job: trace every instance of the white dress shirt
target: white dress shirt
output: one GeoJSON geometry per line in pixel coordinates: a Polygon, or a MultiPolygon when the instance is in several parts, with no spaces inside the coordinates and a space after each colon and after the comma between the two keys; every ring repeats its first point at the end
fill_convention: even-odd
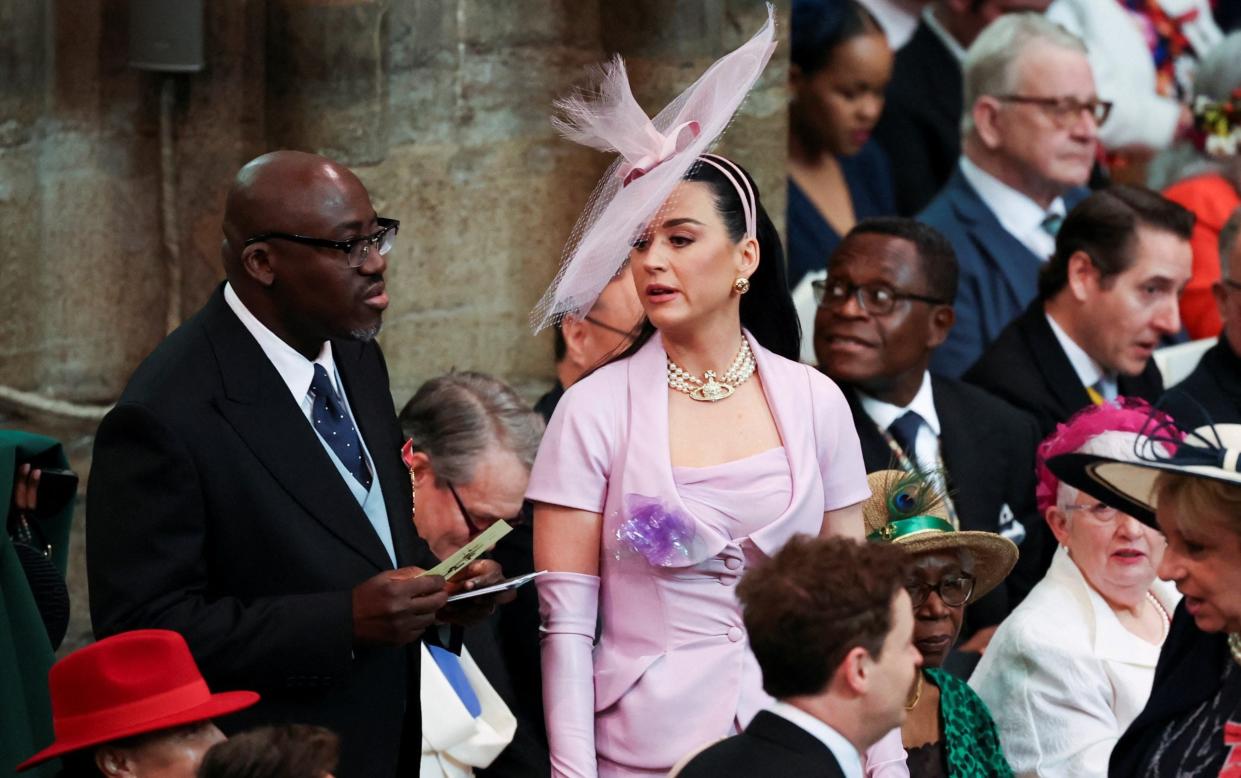
{"type": "Polygon", "coordinates": [[[770,712],[787,720],[821,741],[832,753],[846,778],[863,778],[860,754],[852,743],[827,723],[808,713],[790,704],[777,701],[768,708],[770,712]]]}
{"type": "Polygon", "coordinates": [[[916,462],[925,472],[935,472],[940,466],[940,446],[939,437],[941,430],[940,421],[935,408],[931,382],[929,373],[924,373],[921,386],[911,402],[906,406],[899,406],[876,399],[858,391],[858,397],[863,409],[881,430],[886,431],[893,422],[909,411],[915,411],[925,422],[919,429],[914,445],[916,462]]]}
{"type": "Polygon", "coordinates": [[[1078,377],[1083,387],[1095,387],[1106,400],[1115,400],[1118,395],[1118,386],[1116,376],[1106,373],[1100,365],[1071,338],[1049,314],[1045,316],[1056,338],[1078,377]]]}
{"type": "MultiPolygon", "coordinates": [[[[1025,600],[1000,625],[969,682],[993,715],[1005,756],[1017,777],[1107,776],[1108,760],[1117,740],[1147,704],[1161,647],[1143,640],[1124,627],[1102,596],[1090,586],[1064,548],[1059,548],[1044,579],[1035,586],[1025,600]]],[[[1155,579],[1148,590],[1168,615],[1174,612],[1180,596],[1171,584],[1155,579]]]]}
{"type": "Polygon", "coordinates": [[[1046,211],[1029,197],[1004,183],[979,167],[963,154],[960,159],[960,168],[966,180],[996,217],[1004,229],[1042,260],[1047,261],[1055,251],[1055,238],[1042,227],[1043,221],[1050,215],[1065,217],[1066,209],[1063,198],[1057,197],[1046,211]]]}

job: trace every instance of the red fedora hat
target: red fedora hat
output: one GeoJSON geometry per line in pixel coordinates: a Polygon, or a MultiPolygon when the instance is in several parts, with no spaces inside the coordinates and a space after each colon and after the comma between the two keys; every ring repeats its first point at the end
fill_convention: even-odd
{"type": "Polygon", "coordinates": [[[126,737],[176,727],[229,714],[253,705],[260,698],[256,692],[245,691],[211,694],[181,634],[165,630],[135,630],[106,638],[76,651],[54,664],[48,675],[56,741],[15,768],[21,771],[58,756],[126,737]]]}

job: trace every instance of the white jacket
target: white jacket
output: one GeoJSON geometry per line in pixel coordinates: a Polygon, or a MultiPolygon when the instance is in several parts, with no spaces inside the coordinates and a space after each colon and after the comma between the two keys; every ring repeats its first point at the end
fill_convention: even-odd
{"type": "MultiPolygon", "coordinates": [[[[1017,776],[1069,777],[1106,776],[1109,757],[1118,738],[1142,710],[1149,695],[1160,648],[1127,631],[1103,598],[1088,583],[1063,547],[1057,550],[1047,575],[999,627],[969,682],[992,713],[1006,758],[1017,776]]],[[[1171,585],[1156,579],[1150,591],[1171,615],[1180,596],[1171,585]]]]}
{"type": "MultiPolygon", "coordinates": [[[[1114,149],[1129,146],[1142,146],[1158,150],[1166,148],[1172,140],[1180,111],[1180,104],[1174,99],[1156,94],[1156,75],[1152,56],[1142,33],[1132,17],[1116,0],[1054,0],[1045,15],[1082,39],[1086,45],[1098,93],[1101,99],[1113,101],[1112,113],[1098,132],[1105,148],[1114,149]]],[[[1207,0],[1161,0],[1162,9],[1174,17],[1198,9],[1197,17],[1184,25],[1183,30],[1201,59],[1224,36],[1215,23],[1207,0]]]]}
{"type": "Polygon", "coordinates": [[[461,667],[480,703],[482,713],[476,718],[472,717],[435,662],[426,645],[422,644],[420,687],[422,718],[422,752],[419,775],[423,778],[464,778],[473,775],[474,768],[489,766],[512,740],[517,726],[516,720],[502,699],[487,680],[464,646],[460,654],[461,667]]]}

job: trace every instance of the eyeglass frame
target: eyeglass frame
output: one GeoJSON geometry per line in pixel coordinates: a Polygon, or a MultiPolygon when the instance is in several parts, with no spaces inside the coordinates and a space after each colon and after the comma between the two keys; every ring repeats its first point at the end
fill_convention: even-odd
{"type": "MultiPolygon", "coordinates": [[[[481,534],[484,530],[480,528],[466,507],[455,487],[451,481],[444,481],[445,484],[453,497],[466,525],[470,537],[473,538],[481,534]]],[[[525,518],[524,511],[520,511],[517,515],[508,519],[504,519],[510,526],[515,526],[523,522],[525,518]]]]}
{"type": "Polygon", "coordinates": [[[1071,504],[1060,506],[1061,511],[1067,512],[1076,510],[1088,512],[1093,520],[1100,524],[1109,525],[1114,524],[1117,518],[1122,512],[1121,510],[1100,502],[1092,505],[1076,504],[1071,504]]]}
{"type": "Polygon", "coordinates": [[[631,340],[635,339],[637,335],[636,330],[623,330],[619,328],[605,323],[596,319],[590,315],[586,315],[582,317],[583,321],[590,323],[604,330],[631,340]]]}
{"type": "Polygon", "coordinates": [[[400,220],[377,216],[376,221],[380,229],[370,236],[361,236],[345,241],[339,241],[276,231],[263,233],[246,239],[242,246],[249,246],[255,243],[275,239],[285,240],[315,247],[339,250],[346,254],[347,264],[351,269],[361,267],[368,259],[370,246],[378,246],[381,256],[388,253],[382,249],[382,242],[390,231],[394,236],[399,233],[400,220]],[[353,264],[350,259],[354,246],[361,242],[366,243],[357,264],[353,264]]]}
{"type": "Polygon", "coordinates": [[[950,305],[951,301],[913,293],[900,291],[886,283],[855,284],[851,282],[844,283],[846,288],[843,296],[828,303],[826,292],[829,279],[825,278],[811,282],[812,293],[816,296],[817,308],[833,308],[843,304],[852,296],[856,301],[861,309],[871,315],[884,316],[891,314],[895,309],[896,303],[902,300],[910,300],[936,305],[950,305]],[[892,305],[886,311],[876,311],[869,309],[861,295],[862,290],[867,288],[878,288],[887,289],[892,295],[892,305]]]}
{"type": "Polygon", "coordinates": [[[1241,282],[1228,278],[1221,278],[1220,281],[1225,288],[1231,291],[1241,291],[1241,282]]]}
{"type": "Polygon", "coordinates": [[[1079,116],[1081,111],[1089,109],[1091,118],[1095,121],[1096,126],[1101,126],[1111,114],[1114,102],[1096,98],[1089,102],[1080,101],[1073,97],[1044,97],[1010,94],[994,95],[995,99],[1005,102],[1034,105],[1050,110],[1049,112],[1057,126],[1067,126],[1073,116],[1079,116]]]}
{"type": "Polygon", "coordinates": [[[945,606],[952,608],[962,607],[969,603],[977,585],[977,577],[971,573],[963,572],[943,577],[934,585],[923,582],[907,583],[903,587],[910,597],[913,609],[921,608],[927,601],[932,592],[937,594],[945,606]],[[945,582],[953,579],[965,579],[969,581],[969,587],[962,600],[958,603],[949,602],[944,596],[942,589],[945,582]],[[916,591],[921,592],[920,598],[915,598],[914,592],[910,590],[911,585],[916,587],[916,591]]]}

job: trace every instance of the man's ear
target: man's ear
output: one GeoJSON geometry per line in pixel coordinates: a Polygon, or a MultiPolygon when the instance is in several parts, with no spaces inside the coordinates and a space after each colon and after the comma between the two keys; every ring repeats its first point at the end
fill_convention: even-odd
{"type": "Polygon", "coordinates": [[[270,287],[274,281],[274,273],[271,266],[267,243],[259,242],[243,248],[241,262],[246,274],[263,286],[270,287]]]}
{"type": "Polygon", "coordinates": [[[420,486],[424,484],[425,479],[434,477],[428,454],[423,451],[412,451],[409,456],[408,467],[412,471],[416,484],[420,486]]]}
{"type": "Polygon", "coordinates": [[[589,324],[583,320],[566,314],[561,321],[561,331],[565,344],[565,359],[576,369],[582,371],[589,369],[592,365],[587,364],[586,345],[589,335],[587,328],[589,324]]]}
{"type": "Polygon", "coordinates": [[[1099,291],[1100,273],[1088,254],[1084,251],[1078,250],[1069,257],[1067,265],[1067,288],[1077,302],[1084,303],[1090,299],[1093,293],[1099,291]]]}
{"type": "Polygon", "coordinates": [[[103,775],[112,778],[136,778],[135,766],[129,752],[125,749],[104,745],[95,751],[95,765],[103,775]]]}
{"type": "Polygon", "coordinates": [[[1001,144],[1002,134],[998,124],[999,111],[1001,107],[999,101],[987,94],[978,98],[971,109],[971,113],[977,135],[987,149],[994,150],[1001,144]]]}
{"type": "Polygon", "coordinates": [[[943,344],[955,322],[955,309],[950,305],[935,305],[931,313],[927,347],[933,349],[943,344]]]}
{"type": "Polygon", "coordinates": [[[1211,287],[1212,295],[1216,304],[1218,312],[1222,320],[1227,321],[1227,307],[1228,291],[1222,281],[1215,281],[1211,287]]]}
{"type": "Polygon", "coordinates": [[[869,687],[871,674],[871,659],[869,653],[862,646],[856,646],[847,653],[834,674],[831,683],[837,684],[853,696],[863,696],[869,687]]]}

